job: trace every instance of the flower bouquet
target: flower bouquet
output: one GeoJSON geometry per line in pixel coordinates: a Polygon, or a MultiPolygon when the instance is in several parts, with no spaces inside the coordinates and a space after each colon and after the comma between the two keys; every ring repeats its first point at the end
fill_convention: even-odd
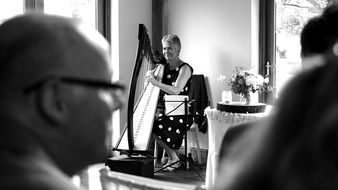
{"type": "Polygon", "coordinates": [[[232,92],[241,96],[241,100],[242,102],[246,102],[248,105],[250,102],[250,93],[260,92],[265,91],[271,91],[271,85],[270,87],[268,78],[264,79],[262,75],[256,74],[250,71],[246,70],[245,71],[243,67],[235,67],[235,68],[231,77],[228,83],[230,87],[232,92]]]}

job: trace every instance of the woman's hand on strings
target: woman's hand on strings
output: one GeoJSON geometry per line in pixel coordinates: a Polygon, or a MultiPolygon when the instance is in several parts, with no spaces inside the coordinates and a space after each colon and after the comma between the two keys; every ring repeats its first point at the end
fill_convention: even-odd
{"type": "Polygon", "coordinates": [[[151,76],[154,77],[155,70],[156,69],[147,71],[146,76],[146,78],[151,77],[151,76]]]}
{"type": "Polygon", "coordinates": [[[146,83],[150,83],[148,82],[152,83],[155,87],[156,84],[158,84],[158,82],[155,78],[154,74],[155,70],[151,70],[153,71],[148,71],[145,78],[146,83]]]}

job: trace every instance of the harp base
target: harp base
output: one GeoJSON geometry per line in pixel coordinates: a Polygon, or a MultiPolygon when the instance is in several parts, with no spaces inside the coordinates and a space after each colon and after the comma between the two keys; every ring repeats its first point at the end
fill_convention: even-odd
{"type": "Polygon", "coordinates": [[[154,158],[152,158],[141,156],[137,156],[119,155],[121,156],[112,157],[107,159],[105,163],[105,165],[109,167],[111,169],[110,170],[129,174],[146,177],[152,178],[154,175],[154,158]]]}

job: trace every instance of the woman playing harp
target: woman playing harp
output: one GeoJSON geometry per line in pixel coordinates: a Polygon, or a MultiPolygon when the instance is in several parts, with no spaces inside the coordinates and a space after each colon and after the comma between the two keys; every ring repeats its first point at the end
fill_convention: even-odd
{"type": "Polygon", "coordinates": [[[188,95],[190,84],[190,79],[193,72],[193,68],[188,64],[183,61],[179,58],[179,54],[181,49],[181,44],[180,40],[177,35],[165,35],[162,39],[163,54],[167,61],[167,63],[164,68],[163,78],[161,82],[155,79],[151,71],[146,77],[146,81],[151,83],[156,86],[160,89],[160,93],[158,103],[156,117],[154,123],[153,130],[153,134],[154,138],[158,140],[158,144],[165,150],[169,157],[168,161],[167,161],[165,166],[164,166],[166,170],[173,171],[180,166],[179,158],[175,151],[180,148],[186,128],[184,121],[183,123],[184,116],[177,116],[165,117],[164,106],[164,95],[168,94],[171,95],[188,95]],[[176,162],[177,164],[171,165],[176,162]]]}

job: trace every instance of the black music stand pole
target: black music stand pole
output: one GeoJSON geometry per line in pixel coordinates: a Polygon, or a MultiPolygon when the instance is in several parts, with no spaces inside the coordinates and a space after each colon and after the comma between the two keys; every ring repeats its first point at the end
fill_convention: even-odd
{"type": "Polygon", "coordinates": [[[185,146],[185,162],[186,170],[189,169],[188,160],[188,153],[187,149],[188,145],[187,143],[188,143],[187,139],[188,121],[187,122],[188,118],[188,101],[186,97],[184,100],[185,117],[184,121],[185,131],[185,139],[184,137],[185,142],[184,140],[185,146]]]}

